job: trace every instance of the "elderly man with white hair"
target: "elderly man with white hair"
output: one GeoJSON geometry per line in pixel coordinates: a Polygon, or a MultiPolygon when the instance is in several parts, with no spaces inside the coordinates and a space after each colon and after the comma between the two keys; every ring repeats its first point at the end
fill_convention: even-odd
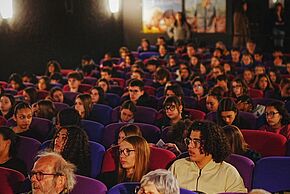
{"type": "Polygon", "coordinates": [[[69,193],[73,188],[76,182],[74,173],[77,168],[72,164],[63,159],[62,156],[57,153],[53,152],[49,152],[45,151],[38,155],[38,159],[34,164],[34,166],[29,177],[31,181],[32,185],[32,194],[60,194],[69,193]]]}
{"type": "Polygon", "coordinates": [[[158,169],[154,171],[152,171],[143,176],[140,182],[141,184],[137,194],[148,194],[146,193],[155,194],[179,194],[180,192],[178,183],[176,179],[171,172],[163,169],[158,169]]]}

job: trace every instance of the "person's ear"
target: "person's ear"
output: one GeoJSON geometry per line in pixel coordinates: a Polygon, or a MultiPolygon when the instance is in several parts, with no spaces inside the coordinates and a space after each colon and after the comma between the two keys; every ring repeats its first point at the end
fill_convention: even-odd
{"type": "Polygon", "coordinates": [[[66,184],[67,180],[65,176],[58,176],[56,182],[56,190],[60,191],[59,192],[63,191],[66,187],[66,184]]]}

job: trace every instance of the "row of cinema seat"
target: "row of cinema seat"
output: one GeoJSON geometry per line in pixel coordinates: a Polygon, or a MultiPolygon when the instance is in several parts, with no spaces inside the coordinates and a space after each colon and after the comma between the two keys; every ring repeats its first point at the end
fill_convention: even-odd
{"type": "MultiPolygon", "coordinates": [[[[244,136],[246,141],[249,145],[251,149],[255,150],[260,153],[263,157],[276,156],[289,156],[290,144],[284,136],[267,132],[251,130],[241,130],[244,136]]],[[[114,169],[114,165],[109,162],[111,157],[110,149],[106,151],[105,146],[96,142],[89,141],[91,156],[92,165],[91,177],[95,178],[100,172],[110,171],[110,170],[114,169]]],[[[17,156],[25,162],[28,169],[31,169],[33,164],[33,160],[40,148],[44,148],[48,146],[49,142],[48,140],[42,144],[38,141],[34,139],[26,137],[20,137],[20,139],[17,150],[17,156]]],[[[175,156],[172,152],[160,148],[152,147],[152,152],[151,169],[164,168],[171,160],[175,158],[175,156]]],[[[117,124],[115,128],[113,126],[109,126],[109,132],[113,134],[118,130],[121,124],[117,124]]],[[[141,130],[146,130],[149,124],[144,124],[143,127],[141,125],[141,130]]],[[[114,139],[112,137],[111,142],[113,143],[114,139]]],[[[164,138],[165,143],[167,138],[164,138]]],[[[108,143],[107,145],[112,145],[108,143]]]]}
{"type": "MultiPolygon", "coordinates": [[[[249,159],[245,157],[233,154],[225,161],[230,163],[236,167],[243,179],[246,187],[249,190],[257,188],[266,190],[273,193],[275,192],[286,191],[290,189],[290,157],[265,157],[258,161],[256,165],[249,159]]],[[[108,191],[105,185],[101,182],[95,179],[78,175],[76,175],[77,183],[74,189],[71,193],[74,194],[84,193],[109,194],[130,194],[134,193],[135,189],[139,184],[135,182],[129,183],[122,183],[115,186],[108,191]]],[[[20,173],[14,170],[9,169],[0,167],[0,179],[1,185],[0,194],[11,194],[15,192],[21,183],[25,181],[25,177],[20,173]]],[[[195,193],[184,189],[181,189],[181,194],[188,194],[195,193]]]]}

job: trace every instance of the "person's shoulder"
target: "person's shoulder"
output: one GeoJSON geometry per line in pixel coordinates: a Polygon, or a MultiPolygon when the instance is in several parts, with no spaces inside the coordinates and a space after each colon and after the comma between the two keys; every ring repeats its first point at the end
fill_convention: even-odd
{"type": "Polygon", "coordinates": [[[233,175],[235,174],[239,174],[236,168],[231,164],[227,162],[224,161],[221,163],[220,164],[221,169],[228,173],[233,175]]]}
{"type": "Polygon", "coordinates": [[[190,161],[189,157],[185,157],[187,158],[182,158],[175,161],[172,165],[172,167],[178,167],[183,166],[183,167],[188,165],[192,165],[192,163],[194,162],[190,161]]]}

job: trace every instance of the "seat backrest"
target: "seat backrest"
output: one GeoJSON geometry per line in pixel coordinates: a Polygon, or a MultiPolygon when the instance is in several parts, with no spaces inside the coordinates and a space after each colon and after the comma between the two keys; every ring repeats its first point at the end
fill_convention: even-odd
{"type": "Polygon", "coordinates": [[[143,52],[139,53],[139,57],[138,58],[142,60],[149,58],[153,56],[159,56],[159,53],[157,52],[153,52],[149,51],[151,52],[143,52]]]}
{"type": "Polygon", "coordinates": [[[40,100],[45,99],[49,94],[49,92],[45,90],[38,90],[37,93],[37,99],[40,100]]]}
{"type": "Polygon", "coordinates": [[[91,175],[89,175],[93,178],[95,178],[100,174],[105,150],[104,146],[100,144],[95,142],[89,141],[90,150],[91,166],[91,175]]]}
{"type": "Polygon", "coordinates": [[[249,144],[250,148],[258,152],[263,156],[285,156],[287,147],[287,143],[286,145],[287,139],[282,135],[269,132],[257,130],[241,130],[242,133],[246,142],[249,144]]]}
{"type": "Polygon", "coordinates": [[[111,78],[111,80],[117,82],[120,87],[123,88],[125,87],[125,80],[122,78],[117,78],[113,77],[115,78],[111,78]]]}
{"type": "MultiPolygon", "coordinates": [[[[155,120],[158,113],[155,109],[148,107],[141,106],[137,106],[137,111],[135,113],[135,122],[145,123],[150,124],[154,124],[155,120]]],[[[118,122],[119,120],[120,111],[120,107],[115,107],[112,114],[112,122],[118,122]]]]}
{"type": "Polygon", "coordinates": [[[63,91],[64,97],[64,98],[71,102],[72,102],[72,105],[75,101],[76,96],[80,93],[76,92],[72,92],[63,90],[64,92],[63,91]]]}
{"type": "Polygon", "coordinates": [[[85,78],[84,76],[83,82],[84,84],[88,84],[93,86],[94,85],[96,84],[97,80],[98,79],[94,77],[90,77],[86,76],[85,78]]]}
{"type": "Polygon", "coordinates": [[[149,170],[164,169],[166,169],[167,165],[176,158],[175,154],[172,152],[168,150],[156,147],[150,147],[150,155],[149,170]]]}
{"type": "Polygon", "coordinates": [[[90,193],[106,194],[107,190],[107,188],[102,182],[98,181],[98,180],[83,176],[79,175],[76,175],[76,180],[77,182],[73,189],[70,193],[71,194],[90,193]]]}
{"type": "Polygon", "coordinates": [[[107,93],[106,92],[105,97],[108,102],[108,105],[113,108],[114,108],[120,105],[121,101],[121,97],[119,95],[112,93],[107,93]]]}
{"type": "Polygon", "coordinates": [[[59,112],[64,109],[69,108],[69,105],[64,103],[58,102],[53,102],[57,112],[59,112]]]}
{"type": "Polygon", "coordinates": [[[149,95],[155,96],[156,90],[155,88],[151,86],[145,85],[144,87],[144,91],[149,95]]]}
{"type": "Polygon", "coordinates": [[[90,141],[101,143],[103,138],[104,130],[104,125],[100,123],[94,121],[86,120],[82,120],[81,122],[81,126],[83,127],[87,134],[90,141]]]}
{"type": "MultiPolygon", "coordinates": [[[[42,142],[46,140],[48,136],[51,132],[53,125],[51,121],[47,119],[35,117],[33,117],[32,120],[30,127],[29,125],[30,130],[32,130],[36,137],[37,136],[38,141],[42,142]]],[[[16,122],[11,118],[10,120],[9,118],[7,125],[10,126],[16,126],[16,122]]]]}
{"type": "Polygon", "coordinates": [[[252,98],[263,98],[264,95],[262,90],[250,88],[248,88],[248,95],[252,98]]]}
{"type": "Polygon", "coordinates": [[[267,157],[261,159],[257,162],[254,170],[253,183],[253,188],[259,188],[264,189],[272,193],[276,192],[285,191],[289,191],[290,189],[290,157],[267,157]]]}
{"type": "MultiPolygon", "coordinates": [[[[257,119],[257,117],[252,113],[241,111],[239,111],[239,117],[240,117],[244,120],[249,122],[247,122],[248,128],[249,129],[256,129],[257,119]]],[[[217,122],[217,112],[210,112],[206,115],[206,119],[211,120],[209,121],[217,122]]]]}
{"type": "MultiPolygon", "coordinates": [[[[111,146],[115,141],[117,137],[119,129],[123,126],[129,123],[113,123],[106,126],[104,132],[103,145],[107,148],[111,146]]],[[[141,128],[142,135],[147,141],[151,143],[155,143],[159,140],[160,136],[160,129],[157,127],[153,125],[142,123],[133,123],[141,128]]]]}
{"type": "Polygon", "coordinates": [[[123,182],[125,183],[120,183],[114,186],[110,189],[109,190],[107,194],[130,194],[135,193],[135,191],[136,187],[140,185],[140,183],[136,182],[123,182]]]}
{"type": "Polygon", "coordinates": [[[236,168],[243,179],[245,186],[248,190],[249,191],[251,190],[252,186],[252,179],[254,168],[254,162],[248,158],[240,155],[235,154],[231,154],[225,161],[231,164],[236,168]]]}
{"type": "Polygon", "coordinates": [[[185,108],[187,108],[196,109],[198,106],[198,102],[192,97],[188,96],[184,96],[183,100],[184,102],[185,108]]]}
{"type": "Polygon", "coordinates": [[[113,109],[109,106],[101,104],[94,104],[91,112],[92,120],[93,120],[100,123],[104,125],[108,125],[112,120],[112,113],[113,109]]]}
{"type": "Polygon", "coordinates": [[[192,121],[193,120],[204,120],[206,115],[204,112],[196,109],[185,108],[185,111],[188,111],[190,113],[192,121]]]}
{"type": "Polygon", "coordinates": [[[28,171],[29,173],[32,168],[34,163],[34,159],[36,156],[39,150],[41,143],[38,141],[32,138],[20,136],[17,142],[16,155],[17,157],[25,162],[28,171]]]}
{"type": "Polygon", "coordinates": [[[0,194],[12,194],[17,193],[17,189],[19,188],[21,184],[25,179],[24,175],[21,173],[15,170],[2,167],[0,167],[0,185],[1,183],[0,190],[0,194]]]}

